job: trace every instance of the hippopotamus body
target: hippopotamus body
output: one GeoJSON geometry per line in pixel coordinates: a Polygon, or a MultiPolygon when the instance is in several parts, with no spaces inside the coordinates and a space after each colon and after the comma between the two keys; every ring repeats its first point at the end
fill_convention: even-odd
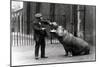
{"type": "Polygon", "coordinates": [[[90,48],[89,44],[84,40],[78,37],[76,37],[70,33],[66,30],[61,28],[58,26],[58,28],[53,32],[56,37],[60,42],[63,46],[66,54],[67,56],[69,51],[72,55],[73,56],[80,55],[84,55],[89,54],[90,48]]]}

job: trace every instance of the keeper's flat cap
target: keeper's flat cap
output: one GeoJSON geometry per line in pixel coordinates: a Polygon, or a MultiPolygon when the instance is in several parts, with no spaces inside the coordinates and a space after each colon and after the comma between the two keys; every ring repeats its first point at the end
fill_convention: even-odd
{"type": "Polygon", "coordinates": [[[37,13],[36,15],[35,13],[35,17],[41,17],[43,15],[41,13],[37,13]]]}

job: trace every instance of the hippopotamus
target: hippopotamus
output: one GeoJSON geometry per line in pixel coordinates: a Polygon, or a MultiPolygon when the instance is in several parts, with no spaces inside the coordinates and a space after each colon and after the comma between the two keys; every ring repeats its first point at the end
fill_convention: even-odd
{"type": "Polygon", "coordinates": [[[70,52],[72,56],[82,55],[86,55],[90,53],[90,45],[84,40],[82,38],[76,37],[61,26],[57,26],[57,23],[56,25],[56,29],[52,29],[51,32],[59,41],[63,46],[65,51],[65,55],[68,56],[69,51],[70,52]]]}

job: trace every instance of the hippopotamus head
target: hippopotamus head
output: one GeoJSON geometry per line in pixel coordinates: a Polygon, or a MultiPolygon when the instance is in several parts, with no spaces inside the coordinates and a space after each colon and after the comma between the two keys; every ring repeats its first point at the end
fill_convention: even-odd
{"type": "Polygon", "coordinates": [[[60,24],[59,26],[56,22],[52,22],[52,28],[51,32],[55,33],[59,36],[63,36],[68,33],[68,31],[64,29],[60,24]]]}

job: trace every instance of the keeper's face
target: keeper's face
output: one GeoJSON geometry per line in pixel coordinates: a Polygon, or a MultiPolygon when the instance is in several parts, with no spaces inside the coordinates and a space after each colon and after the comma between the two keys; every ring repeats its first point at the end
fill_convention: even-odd
{"type": "Polygon", "coordinates": [[[43,18],[44,17],[36,17],[37,20],[41,21],[43,18]]]}

